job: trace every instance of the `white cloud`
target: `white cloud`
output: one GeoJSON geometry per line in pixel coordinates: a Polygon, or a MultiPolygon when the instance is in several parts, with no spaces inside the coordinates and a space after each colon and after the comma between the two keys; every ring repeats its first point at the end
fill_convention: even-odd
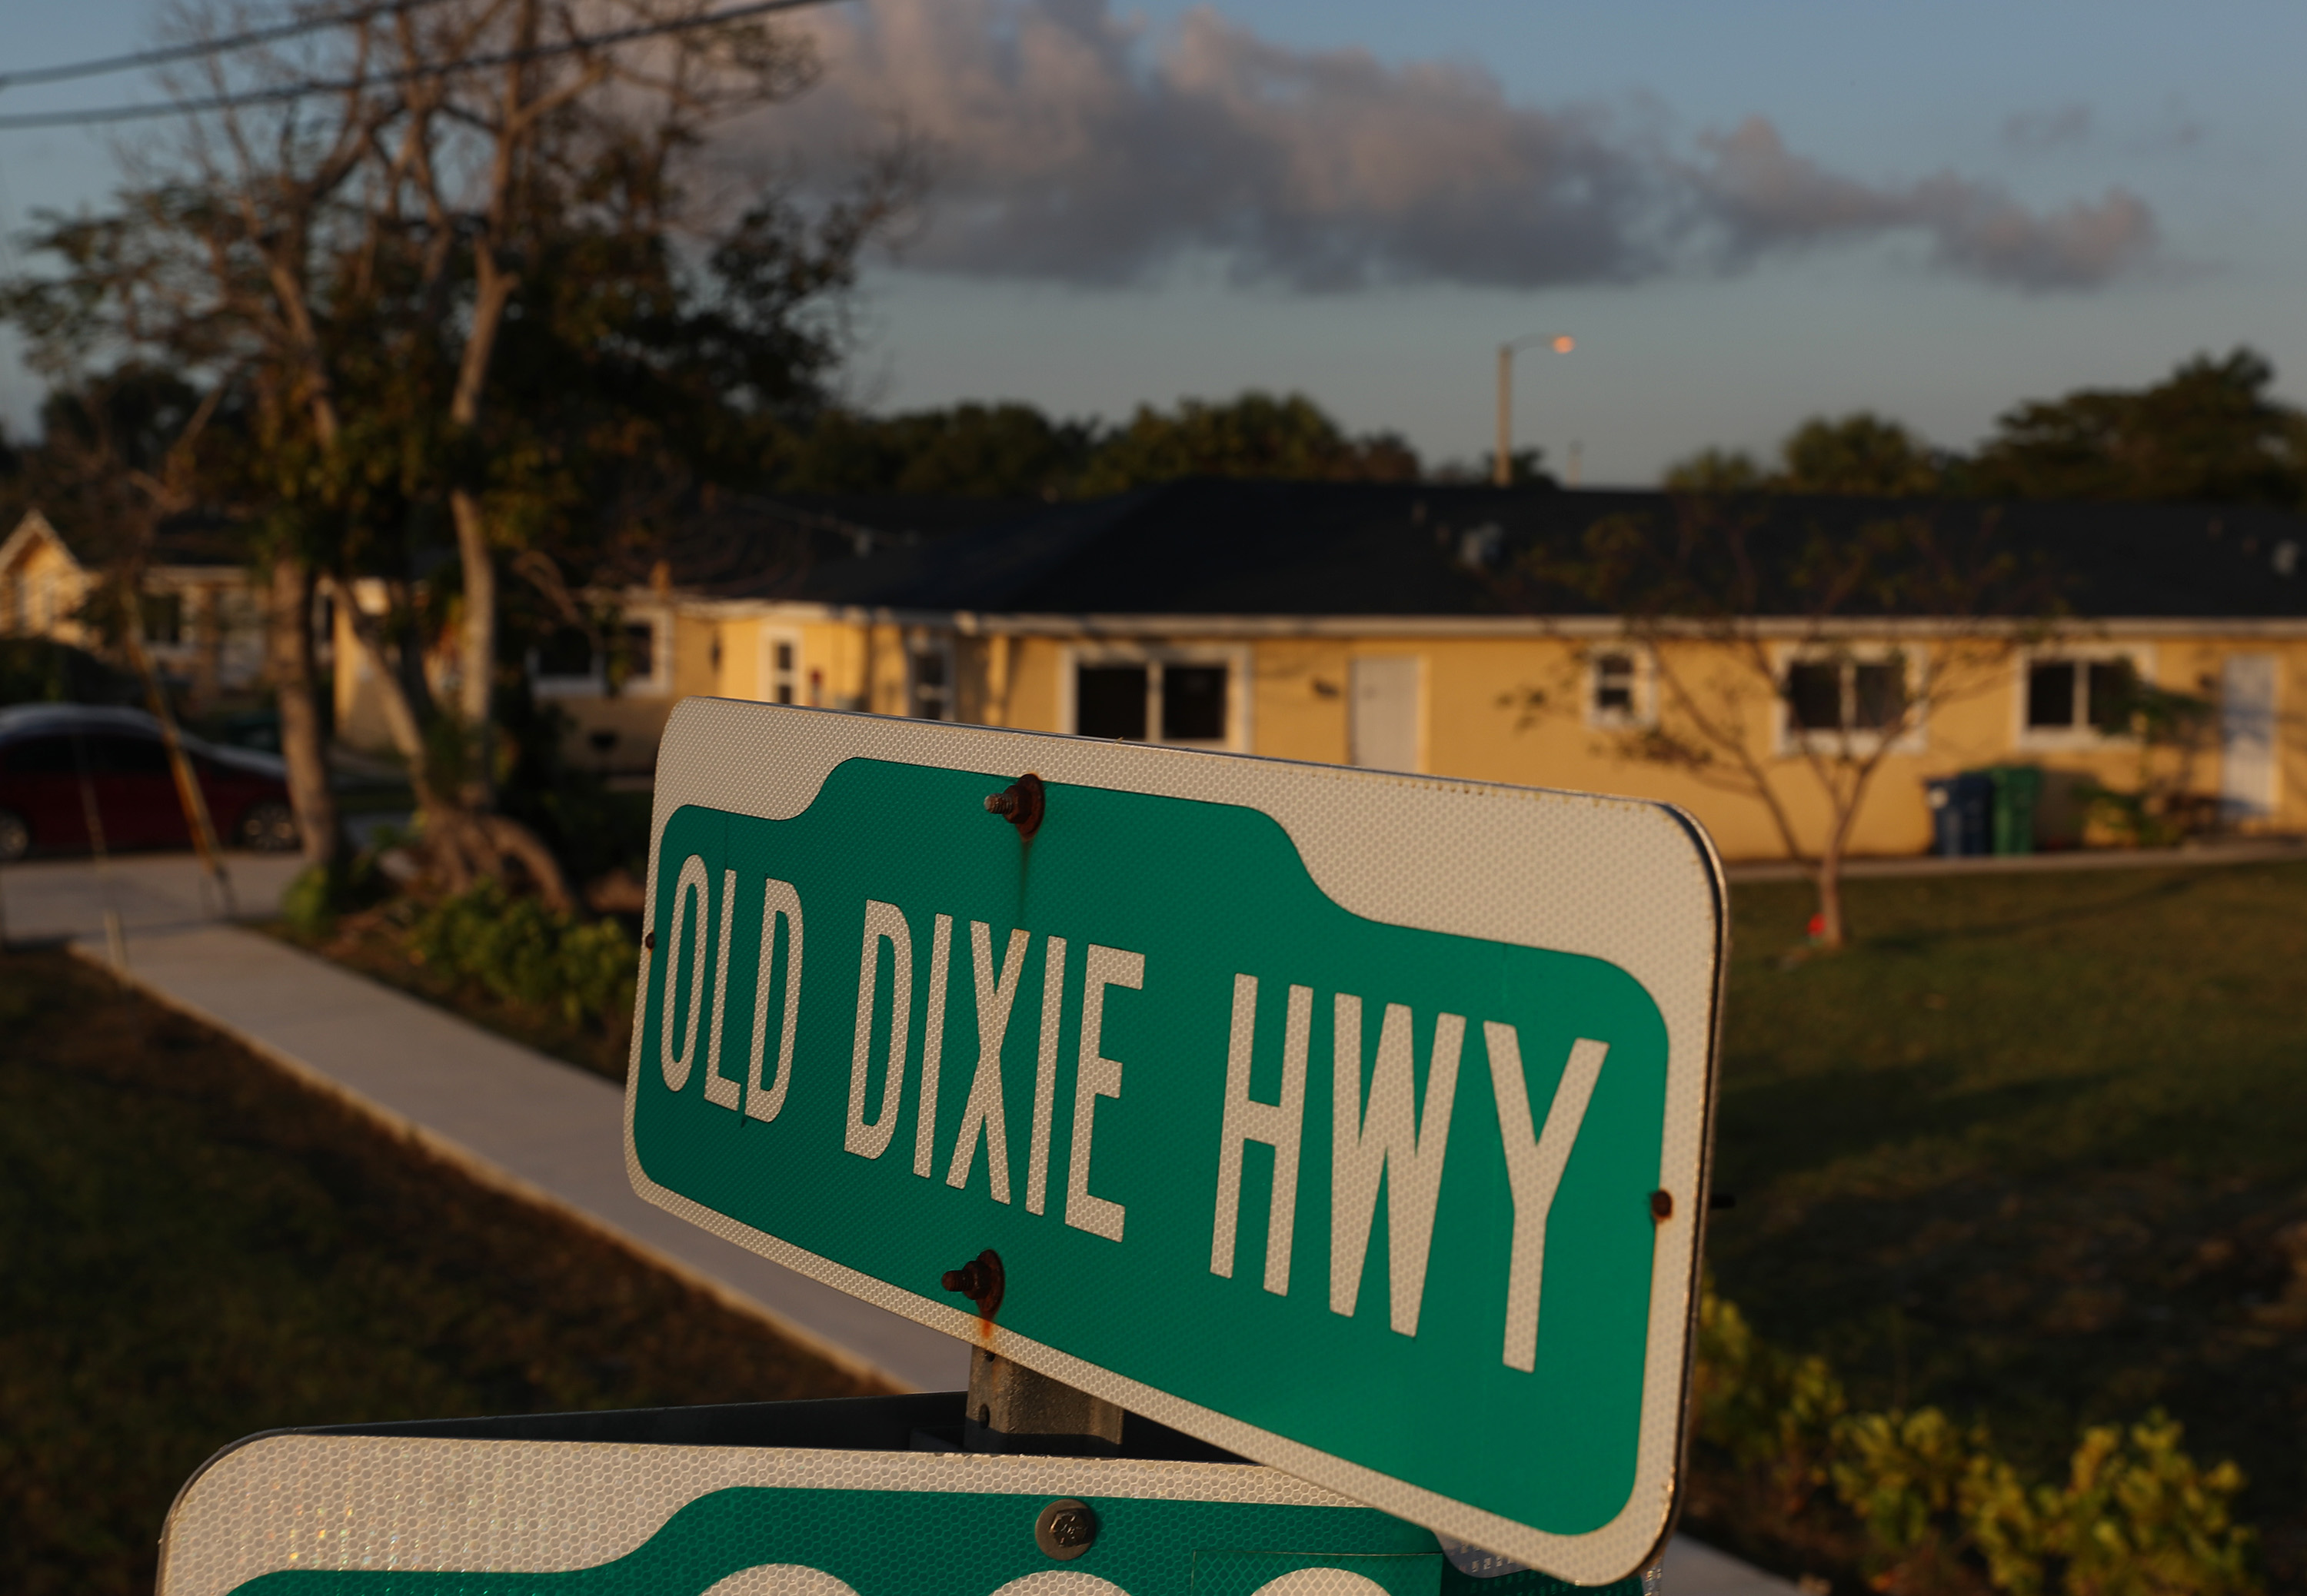
{"type": "Polygon", "coordinates": [[[810,20],[829,66],[819,86],[763,125],[816,166],[904,127],[931,146],[937,174],[928,221],[906,258],[926,270],[1103,284],[1145,278],[1188,252],[1217,252],[1239,276],[1318,292],[1403,281],[1514,286],[1634,280],[1675,271],[1738,271],[1766,253],[1905,234],[1925,239],[1941,268],[2022,290],[2088,289],[2140,263],[2154,251],[2157,227],[2147,204],[2123,190],[2051,209],[2030,209],[1994,184],[1947,173],[1905,183],[1871,183],[1793,152],[1763,117],[1683,146],[1646,120],[1601,107],[1522,105],[1478,65],[1385,62],[1360,49],[1304,50],[1271,42],[1202,8],[1158,42],[1100,0],[877,0],[869,17],[826,12],[810,20]]]}

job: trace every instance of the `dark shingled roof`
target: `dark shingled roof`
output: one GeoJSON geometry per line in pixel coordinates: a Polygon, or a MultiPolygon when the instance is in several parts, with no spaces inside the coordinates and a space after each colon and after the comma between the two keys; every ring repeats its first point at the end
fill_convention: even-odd
{"type": "MultiPolygon", "coordinates": [[[[818,526],[811,558],[795,560],[795,520],[749,529],[725,516],[711,535],[712,560],[673,559],[674,582],[693,591],[913,610],[1053,614],[1444,617],[1504,614],[1531,606],[1563,614],[1588,608],[1560,590],[1514,599],[1491,575],[1534,546],[1569,555],[1596,521],[1625,514],[1668,529],[1693,506],[1667,493],[1416,484],[1309,483],[1201,479],[1179,482],[1112,498],[987,515],[864,539],[818,526]]],[[[2307,520],[2264,507],[2140,504],[1976,503],[1763,496],[1714,508],[1745,518],[1765,593],[1787,593],[1781,614],[1805,609],[1783,580],[1804,545],[1821,533],[1839,538],[1890,517],[1925,516],[1945,550],[1980,559],[2008,551],[2034,579],[2025,606],[2040,610],[2045,593],[2075,615],[2136,618],[2296,619],[2307,616],[2307,520]]]]}

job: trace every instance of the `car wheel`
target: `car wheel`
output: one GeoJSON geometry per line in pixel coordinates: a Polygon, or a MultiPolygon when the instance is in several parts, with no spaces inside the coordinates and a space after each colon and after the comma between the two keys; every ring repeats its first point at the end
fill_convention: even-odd
{"type": "Polygon", "coordinates": [[[246,848],[263,852],[281,852],[297,849],[301,838],[292,807],[277,800],[264,800],[253,805],[242,816],[238,829],[238,839],[246,848]]]}
{"type": "Polygon", "coordinates": [[[21,815],[10,809],[0,808],[0,863],[12,863],[24,858],[30,850],[31,835],[29,824],[21,815]]]}

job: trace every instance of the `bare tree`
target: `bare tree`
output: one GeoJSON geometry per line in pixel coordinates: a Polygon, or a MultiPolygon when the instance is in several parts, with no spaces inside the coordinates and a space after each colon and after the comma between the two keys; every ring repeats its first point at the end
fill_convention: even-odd
{"type": "Polygon", "coordinates": [[[1911,747],[1937,713],[2003,684],[2020,650],[2043,642],[2057,623],[2047,582],[1998,543],[1991,511],[1967,537],[1950,538],[1928,512],[1889,513],[1844,530],[1804,524],[1801,510],[1692,497],[1676,500],[1666,525],[1631,513],[1597,522],[1573,556],[1536,553],[1521,572],[1524,604],[1563,591],[1619,617],[1619,648],[1645,661],[1653,680],[1654,713],[1611,735],[1619,756],[1677,769],[1707,788],[1746,798],[1762,807],[1788,858],[1801,864],[1818,892],[1818,943],[1838,950],[1848,938],[1841,877],[1854,828],[1873,783],[1892,755],[1911,747]],[[1823,803],[1824,828],[1805,832],[1794,799],[1805,788],[1823,803]]]}
{"type": "MultiPolygon", "coordinates": [[[[847,196],[810,214],[776,192],[747,208],[715,191],[702,158],[716,124],[801,92],[817,73],[807,45],[750,15],[727,20],[709,0],[433,0],[324,17],[289,44],[211,55],[179,96],[200,102],[161,167],[145,170],[113,216],[55,225],[41,242],[67,260],[62,277],[16,286],[15,312],[211,371],[233,364],[253,393],[251,441],[235,481],[242,506],[264,529],[272,596],[270,652],[299,815],[326,803],[309,618],[316,587],[334,593],[416,790],[426,847],[452,887],[517,859],[549,899],[571,900],[550,850],[496,807],[491,702],[499,680],[499,569],[554,525],[587,513],[584,458],[621,431],[605,418],[628,398],[604,370],[682,366],[725,404],[762,403],[782,381],[805,395],[838,341],[807,316],[849,285],[860,247],[905,210],[919,171],[901,152],[872,163],[847,196]],[[454,584],[409,580],[438,506],[454,542],[454,584]],[[534,367],[582,346],[586,356],[546,380],[534,367]],[[454,689],[436,699],[426,667],[444,659],[454,689]],[[384,593],[382,616],[355,600],[384,593]],[[568,399],[590,383],[591,411],[568,399]]],[[[226,32],[220,5],[182,13],[178,30],[194,39],[226,32]]]]}

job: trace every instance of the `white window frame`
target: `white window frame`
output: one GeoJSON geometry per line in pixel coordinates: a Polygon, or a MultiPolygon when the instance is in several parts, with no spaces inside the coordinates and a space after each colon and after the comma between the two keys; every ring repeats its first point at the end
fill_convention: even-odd
{"type": "Polygon", "coordinates": [[[768,703],[787,703],[798,705],[807,703],[807,671],[801,629],[790,627],[765,626],[760,628],[756,695],[759,701],[768,703]],[[792,663],[788,670],[780,672],[776,664],[776,649],[780,644],[790,646],[792,663]],[[782,685],[790,688],[790,697],[782,700],[777,696],[777,688],[782,685]]]}
{"type": "Polygon", "coordinates": [[[673,696],[674,636],[674,617],[671,610],[652,607],[622,611],[615,624],[621,627],[646,624],[651,627],[650,675],[629,677],[622,690],[628,696],[649,698],[673,696]]]}
{"type": "Polygon", "coordinates": [[[1926,664],[1917,651],[1891,642],[1856,642],[1831,646],[1812,644],[1779,645],[1772,650],[1777,754],[1781,757],[1819,753],[1869,757],[1885,749],[1882,733],[1855,727],[1835,731],[1809,731],[1796,726],[1793,705],[1782,687],[1797,664],[1840,661],[1846,667],[1841,684],[1843,711],[1846,717],[1856,709],[1855,670],[1859,664],[1885,662],[1903,656],[1908,703],[1916,707],[1912,721],[1903,732],[1890,741],[1888,752],[1905,755],[1922,754],[1928,747],[1928,713],[1924,700],[1926,688],[1926,664]]]}
{"type": "Polygon", "coordinates": [[[2039,728],[2029,725],[2029,676],[2037,665],[2071,663],[2080,666],[2127,660],[2140,683],[2154,682],[2155,651],[2150,645],[2106,644],[2052,646],[2022,651],[2016,661],[2011,696],[2011,747],[2035,752],[2074,752],[2103,749],[2129,740],[2123,733],[2107,734],[2088,722],[2088,671],[2078,671],[2076,686],[2077,705],[2081,716],[2080,723],[2057,728],[2039,728]]]}
{"type": "MultiPolygon", "coordinates": [[[[617,627],[645,623],[651,627],[650,675],[629,678],[622,690],[627,696],[660,697],[672,696],[673,617],[669,611],[648,609],[622,611],[613,624],[617,627]]],[[[608,696],[605,657],[596,653],[587,670],[581,674],[548,674],[541,671],[539,650],[530,650],[527,665],[532,694],[541,701],[608,696]]]]}
{"type": "Polygon", "coordinates": [[[1644,729],[1657,724],[1656,662],[1651,649],[1629,643],[1621,644],[1596,645],[1585,651],[1582,672],[1582,711],[1586,725],[1593,730],[1619,730],[1644,729]],[[1606,657],[1625,657],[1632,662],[1631,708],[1623,713],[1604,710],[1599,702],[1602,680],[1600,661],[1606,657]]]}
{"type": "Polygon", "coordinates": [[[1252,747],[1250,672],[1253,652],[1245,644],[1071,644],[1060,649],[1059,722],[1066,732],[1077,735],[1076,673],[1081,665],[1129,664],[1147,666],[1147,723],[1149,734],[1160,728],[1161,669],[1169,665],[1224,665],[1227,669],[1227,736],[1222,739],[1174,739],[1148,736],[1153,745],[1245,753],[1252,747]]]}
{"type": "Polygon", "coordinates": [[[953,633],[916,627],[906,631],[904,643],[905,675],[905,713],[909,717],[954,721],[957,720],[957,661],[953,633]],[[945,678],[942,687],[944,713],[936,717],[920,714],[921,685],[916,679],[916,661],[922,653],[936,653],[941,657],[945,678]]]}

